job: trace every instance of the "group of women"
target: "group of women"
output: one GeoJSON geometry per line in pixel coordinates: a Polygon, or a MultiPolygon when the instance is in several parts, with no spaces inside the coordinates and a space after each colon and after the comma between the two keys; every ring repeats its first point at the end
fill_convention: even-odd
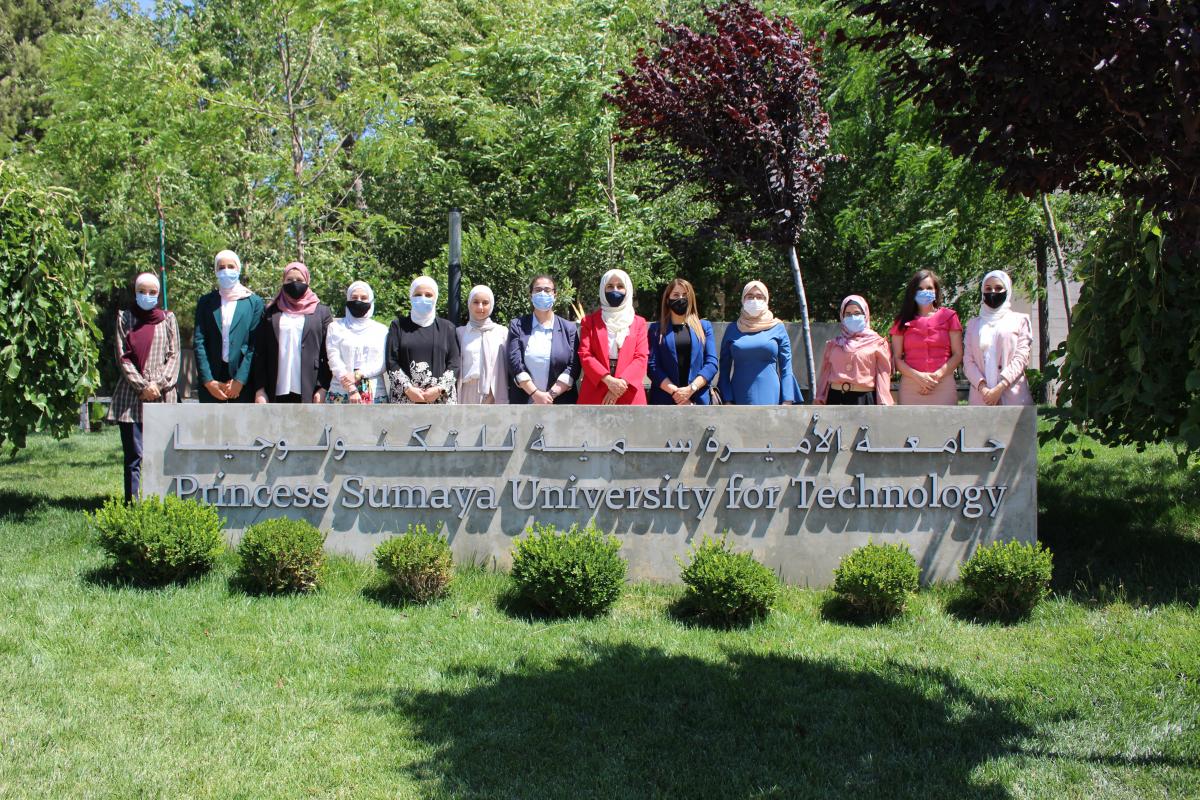
{"type": "MultiPolygon", "coordinates": [[[[439,288],[425,275],[411,282],[408,309],[385,326],[374,320],[374,291],[358,280],[347,287],[344,314],[337,319],[312,290],[308,266],[296,261],[284,267],[280,289],[269,305],[240,283],[242,265],[236,253],[225,250],[213,260],[217,289],[198,300],[193,337],[201,403],[323,403],[685,405],[789,405],[804,401],[793,371],[790,339],[785,325],[771,313],[768,287],[756,280],[743,287],[739,317],[717,344],[712,324],[700,317],[694,288],[687,280],[673,279],[662,294],[658,318],[650,322],[634,312],[634,285],[624,270],[610,269],[599,282],[599,306],[577,325],[556,314],[557,287],[553,277],[538,274],[529,285],[530,312],[504,325],[492,320],[496,300],[488,286],[475,286],[468,295],[468,323],[459,327],[436,315],[439,288]]],[[[955,311],[942,305],[941,286],[935,274],[922,269],[911,278],[888,340],[871,329],[867,300],[851,294],[839,306],[840,334],[826,343],[814,397],[815,404],[892,405],[892,373],[900,372],[900,404],[954,404],[957,399],[954,373],[961,363],[970,385],[970,404],[1032,404],[1024,375],[1033,342],[1029,317],[1011,310],[1012,281],[1002,270],[985,275],[980,314],[963,330],[955,311]]],[[[142,405],[148,402],[175,402],[180,332],[173,313],[159,309],[159,283],[152,273],[142,273],[135,281],[136,307],[119,313],[116,348],[121,377],[109,415],[120,424],[125,455],[126,499],[139,495],[142,405]]]]}

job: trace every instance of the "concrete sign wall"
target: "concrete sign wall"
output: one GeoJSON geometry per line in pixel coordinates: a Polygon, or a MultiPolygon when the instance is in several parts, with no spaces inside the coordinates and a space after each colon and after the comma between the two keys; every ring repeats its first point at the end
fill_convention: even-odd
{"type": "Polygon", "coordinates": [[[1036,539],[1036,418],[1034,408],[845,408],[789,407],[639,408],[496,406],[222,406],[193,404],[146,407],[142,491],[200,499],[220,509],[232,538],[256,521],[279,516],[307,519],[328,533],[327,548],[367,558],[384,536],[404,531],[409,523],[443,524],[457,558],[507,568],[513,539],[534,521],[565,526],[594,520],[600,528],[618,535],[633,578],[675,581],[691,541],[727,530],[736,546],[750,550],[791,584],[826,586],[841,557],[866,541],[909,543],[927,581],[954,579],[959,564],[977,545],[997,539],[1036,539]]]}

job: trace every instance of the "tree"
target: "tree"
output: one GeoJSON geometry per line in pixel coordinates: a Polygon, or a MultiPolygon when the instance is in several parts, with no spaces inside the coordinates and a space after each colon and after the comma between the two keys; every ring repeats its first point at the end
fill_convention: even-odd
{"type": "Polygon", "coordinates": [[[94,311],[87,299],[86,272],[87,264],[77,206],[70,191],[45,187],[9,162],[0,160],[0,285],[6,286],[7,310],[0,318],[0,445],[24,448],[28,432],[43,430],[64,436],[75,420],[81,400],[97,385],[96,358],[97,329],[92,322],[94,311]]]}
{"type": "Polygon", "coordinates": [[[686,26],[660,22],[667,41],[653,57],[641,53],[608,98],[622,111],[621,123],[636,143],[655,141],[668,145],[655,151],[657,159],[682,177],[700,180],[722,210],[725,222],[746,232],[765,225],[774,241],[785,249],[793,271],[806,345],[806,364],[810,388],[816,385],[807,302],[796,250],[813,203],[818,196],[831,155],[828,143],[830,124],[820,99],[819,52],[787,17],[770,18],[748,2],[734,2],[704,12],[714,32],[697,32],[686,26]]]}

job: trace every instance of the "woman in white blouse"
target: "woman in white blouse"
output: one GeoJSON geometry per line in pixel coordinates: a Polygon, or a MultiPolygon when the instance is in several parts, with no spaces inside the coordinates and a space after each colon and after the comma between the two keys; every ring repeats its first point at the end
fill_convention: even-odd
{"type": "Polygon", "coordinates": [[[366,282],[356,280],[347,288],[345,315],[331,323],[326,338],[326,349],[332,380],[325,402],[339,404],[369,404],[386,402],[386,393],[383,389],[382,378],[385,366],[387,327],[372,319],[374,311],[374,292],[366,282]]]}
{"type": "Polygon", "coordinates": [[[458,401],[462,404],[495,404],[498,397],[503,404],[508,401],[506,348],[509,330],[490,319],[494,308],[494,295],[489,287],[480,284],[471,290],[468,297],[469,324],[457,328],[461,365],[458,388],[458,401]]]}

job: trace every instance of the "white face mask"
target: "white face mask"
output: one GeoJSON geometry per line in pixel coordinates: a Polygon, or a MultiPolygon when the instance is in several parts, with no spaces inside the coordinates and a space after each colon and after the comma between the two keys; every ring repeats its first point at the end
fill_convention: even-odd
{"type": "Polygon", "coordinates": [[[755,317],[763,313],[767,308],[767,301],[762,299],[747,299],[743,301],[743,309],[748,316],[755,317]]]}

